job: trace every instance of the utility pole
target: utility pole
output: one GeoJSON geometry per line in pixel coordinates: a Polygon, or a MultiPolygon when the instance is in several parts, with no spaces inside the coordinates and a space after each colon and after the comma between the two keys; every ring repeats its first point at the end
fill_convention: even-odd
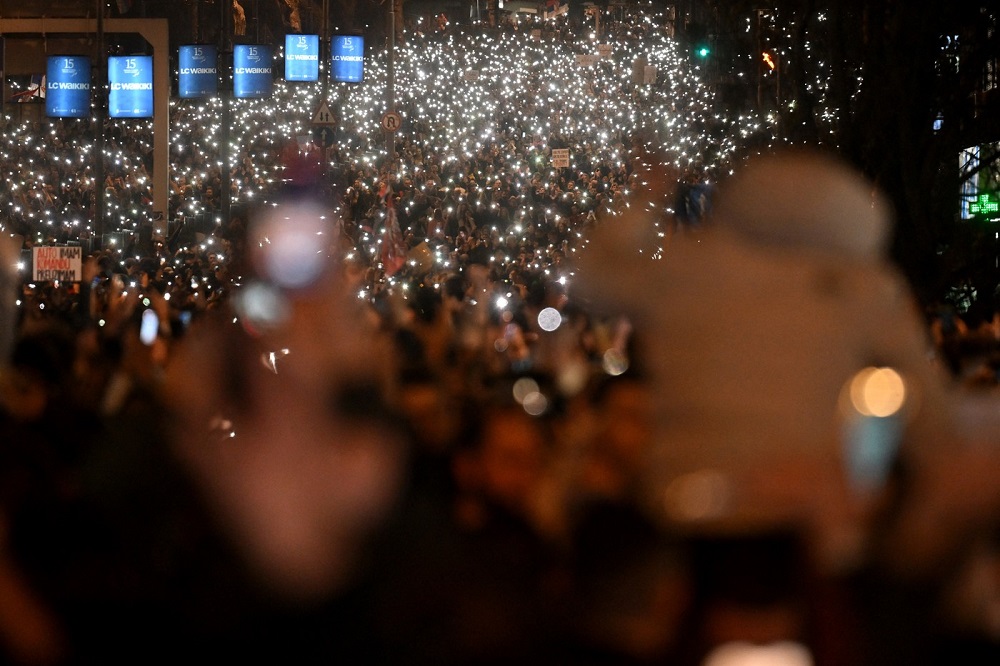
{"type": "Polygon", "coordinates": [[[761,63],[762,53],[761,20],[764,9],[755,9],[756,17],[756,47],[754,57],[754,61],[756,66],[757,78],[757,109],[760,110],[762,106],[763,69],[761,63]]]}
{"type": "Polygon", "coordinates": [[[104,29],[104,0],[96,0],[97,9],[96,18],[96,28],[97,56],[95,60],[96,70],[96,88],[98,92],[95,117],[96,127],[96,160],[94,174],[94,191],[95,207],[94,234],[96,238],[96,249],[102,248],[105,231],[105,218],[106,206],[104,181],[105,177],[105,164],[104,160],[105,144],[105,127],[106,107],[104,102],[105,70],[105,65],[104,61],[106,52],[104,29]]]}
{"type": "Polygon", "coordinates": [[[192,32],[195,43],[201,43],[202,41],[200,16],[199,18],[200,10],[201,0],[193,0],[192,22],[193,30],[192,32]]]}
{"type": "MultiPolygon", "coordinates": [[[[389,9],[389,49],[387,83],[387,111],[395,111],[395,61],[396,13],[396,0],[387,0],[386,3],[389,9]]],[[[386,131],[386,148],[390,160],[395,160],[396,156],[395,147],[395,139],[394,132],[390,131],[386,131]]]]}
{"type": "MultiPolygon", "coordinates": [[[[332,64],[332,48],[329,27],[329,0],[322,0],[322,20],[320,42],[320,57],[322,82],[321,87],[321,102],[329,105],[329,92],[332,64]]],[[[324,186],[329,185],[328,175],[330,164],[331,148],[323,146],[321,150],[322,158],[322,167],[321,172],[324,186]]],[[[337,109],[338,117],[342,115],[342,109],[337,109]]]]}
{"type": "Polygon", "coordinates": [[[322,7],[322,22],[320,52],[320,61],[323,68],[322,77],[322,101],[328,101],[328,94],[329,88],[331,63],[330,59],[331,53],[331,47],[329,29],[329,0],[323,0],[322,7]]]}
{"type": "Polygon", "coordinates": [[[230,165],[231,141],[231,109],[233,93],[231,86],[232,72],[232,40],[228,38],[230,33],[229,20],[231,13],[230,0],[220,2],[221,9],[219,35],[219,58],[229,63],[225,70],[228,81],[222,93],[222,144],[220,150],[220,215],[223,223],[229,224],[231,213],[231,169],[230,165]]]}

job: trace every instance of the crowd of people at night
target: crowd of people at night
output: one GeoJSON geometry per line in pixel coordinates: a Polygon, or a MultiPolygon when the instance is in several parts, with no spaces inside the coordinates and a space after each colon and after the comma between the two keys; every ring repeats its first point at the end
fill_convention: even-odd
{"type": "MultiPolygon", "coordinates": [[[[621,98],[655,118],[663,98],[599,63],[577,82],[553,65],[507,70],[509,93],[488,70],[485,53],[511,49],[513,25],[463,39],[443,28],[412,39],[423,58],[404,71],[411,81],[434,76],[433,62],[461,62],[473,92],[492,99],[493,115],[476,116],[459,87],[401,97],[406,122],[389,149],[360,107],[365,88],[339,99],[337,141],[327,152],[302,139],[301,112],[316,100],[290,91],[287,110],[255,103],[231,110],[241,137],[229,174],[219,172],[219,101],[173,103],[169,211],[152,219],[151,126],[109,121],[105,140],[107,237],[94,236],[93,123],[32,120],[4,125],[1,259],[0,315],[0,664],[167,662],[195,658],[425,664],[883,664],[996,663],[1000,500],[990,481],[998,463],[989,436],[999,334],[994,321],[976,327],[945,311],[919,318],[903,283],[882,256],[889,214],[871,201],[872,186],[838,162],[809,154],[731,164],[735,147],[660,144],[671,128],[624,124],[621,98]],[[897,369],[905,380],[908,413],[844,415],[845,386],[867,366],[897,369]],[[84,247],[78,282],[32,280],[30,256],[35,245],[84,247]],[[816,197],[815,218],[794,204],[805,190],[816,197]],[[571,165],[555,165],[553,152],[567,147],[571,165]]],[[[523,47],[548,41],[579,50],[567,35],[518,36],[523,47]]],[[[692,121],[712,144],[715,129],[692,121]]],[[[638,38],[619,25],[622,44],[638,38]]]]}

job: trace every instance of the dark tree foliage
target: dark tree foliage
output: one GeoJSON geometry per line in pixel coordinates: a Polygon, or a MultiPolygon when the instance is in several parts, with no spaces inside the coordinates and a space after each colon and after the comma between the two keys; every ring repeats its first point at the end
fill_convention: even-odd
{"type": "MultiPolygon", "coordinates": [[[[966,147],[1000,140],[1000,133],[982,120],[996,115],[996,98],[989,113],[982,92],[984,67],[998,56],[996,35],[987,26],[995,28],[997,15],[977,2],[958,2],[947,7],[925,0],[869,0],[856,15],[863,40],[860,44],[865,80],[841,139],[844,150],[890,194],[896,206],[897,231],[892,252],[924,301],[964,300],[972,315],[988,315],[1000,305],[997,298],[1000,273],[997,269],[998,248],[995,228],[959,218],[961,183],[974,173],[959,174],[959,152],[966,147]]],[[[981,165],[987,169],[996,169],[996,162],[981,165]]]]}
{"type": "Polygon", "coordinates": [[[778,115],[776,144],[820,145],[836,150],[870,176],[892,199],[898,216],[892,255],[907,274],[920,300],[927,304],[951,300],[974,315],[987,316],[1000,307],[997,226],[959,218],[961,183],[983,171],[998,172],[998,150],[984,150],[977,168],[960,172],[959,155],[963,148],[1000,142],[1000,111],[996,81],[998,46],[997,24],[1000,14],[989,2],[963,0],[945,5],[927,0],[775,0],[765,9],[757,2],[708,2],[716,18],[719,43],[721,100],[730,108],[742,105],[778,115]],[[780,60],[772,71],[761,60],[763,50],[780,60]]]}

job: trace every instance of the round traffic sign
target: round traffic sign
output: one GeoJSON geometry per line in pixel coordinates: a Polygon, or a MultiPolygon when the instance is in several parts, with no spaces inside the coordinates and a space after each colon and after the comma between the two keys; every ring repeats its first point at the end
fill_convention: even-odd
{"type": "Polygon", "coordinates": [[[394,132],[398,130],[402,123],[402,117],[397,111],[388,111],[383,114],[380,122],[382,129],[388,132],[394,132]]]}
{"type": "Polygon", "coordinates": [[[334,142],[335,134],[332,128],[324,126],[316,126],[313,130],[313,143],[319,147],[324,148],[328,148],[332,146],[334,142]]]}

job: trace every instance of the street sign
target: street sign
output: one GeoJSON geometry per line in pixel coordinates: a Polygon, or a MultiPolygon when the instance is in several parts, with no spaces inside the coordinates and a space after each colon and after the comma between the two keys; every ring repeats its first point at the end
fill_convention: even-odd
{"type": "Polygon", "coordinates": [[[331,71],[332,79],[336,82],[358,83],[362,81],[364,76],[364,37],[355,35],[336,35],[331,40],[331,71]]]}
{"type": "Polygon", "coordinates": [[[153,118],[153,56],[109,56],[108,61],[108,79],[109,83],[108,114],[110,118],[153,118]]]}
{"type": "Polygon", "coordinates": [[[84,118],[89,116],[91,103],[91,69],[90,58],[86,56],[72,55],[68,56],[47,56],[46,115],[51,118],[84,118]]]}
{"type": "Polygon", "coordinates": [[[336,120],[326,101],[323,101],[318,108],[313,117],[312,122],[313,125],[331,127],[336,125],[336,120]]]}
{"type": "Polygon", "coordinates": [[[285,42],[285,78],[289,81],[319,81],[319,61],[320,39],[318,34],[287,34],[285,42]]]}
{"type": "Polygon", "coordinates": [[[236,44],[233,48],[233,93],[235,98],[263,98],[271,96],[273,89],[273,69],[272,46],[265,44],[236,44]]]}
{"type": "Polygon", "coordinates": [[[1000,210],[1000,203],[996,194],[986,193],[981,193],[974,201],[969,204],[969,211],[972,215],[983,216],[996,215],[1000,210]]]}
{"type": "Polygon", "coordinates": [[[317,125],[313,131],[313,143],[322,148],[328,148],[332,146],[334,142],[335,132],[331,127],[323,125],[317,125]]]}
{"type": "Polygon", "coordinates": [[[402,118],[398,112],[394,111],[388,111],[382,115],[381,122],[380,122],[382,129],[388,132],[396,132],[401,126],[402,122],[402,118]]]}
{"type": "Polygon", "coordinates": [[[178,52],[179,58],[178,91],[179,97],[187,99],[202,98],[214,96],[218,90],[218,52],[216,46],[206,45],[181,45],[178,52]]]}

